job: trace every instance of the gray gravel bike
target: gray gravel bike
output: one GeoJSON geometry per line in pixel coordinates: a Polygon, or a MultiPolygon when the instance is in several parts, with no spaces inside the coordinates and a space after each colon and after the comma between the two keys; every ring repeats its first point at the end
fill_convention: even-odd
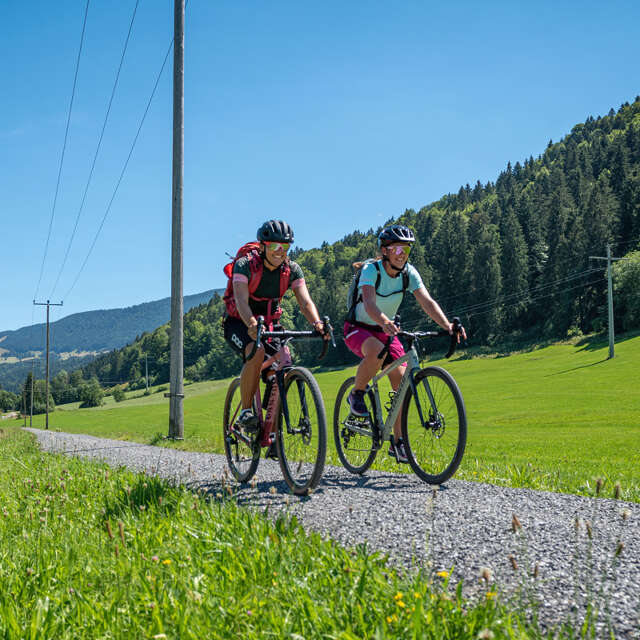
{"type": "Polygon", "coordinates": [[[323,472],[326,456],[326,419],[324,403],[319,387],[312,373],[306,368],[293,365],[288,346],[291,340],[302,338],[323,339],[323,347],[319,360],[326,354],[329,342],[323,338],[326,333],[335,347],[332,329],[328,317],[323,318],[323,331],[265,331],[264,319],[261,315],[258,319],[257,338],[247,360],[252,358],[262,340],[271,340],[277,349],[276,354],[264,360],[262,367],[263,372],[275,366],[275,374],[267,379],[262,399],[259,386],[254,397],[253,410],[258,419],[259,428],[255,433],[244,430],[236,422],[241,409],[240,377],[231,380],[225,400],[223,420],[225,453],[229,467],[234,477],[240,482],[248,482],[256,472],[259,463],[261,450],[275,444],[278,459],[284,479],[293,493],[303,496],[318,485],[323,472]]]}
{"type": "MultiPolygon", "coordinates": [[[[365,402],[369,411],[368,416],[360,417],[353,415],[346,400],[353,387],[355,376],[344,381],[337,395],[333,421],[334,439],[339,458],[346,469],[355,474],[362,474],[370,468],[384,442],[389,440],[396,419],[400,414],[402,433],[409,463],[416,475],[429,484],[442,484],[454,474],[462,459],[466,443],[467,424],[464,400],[455,380],[446,370],[437,366],[421,368],[416,343],[419,338],[450,337],[450,346],[446,358],[451,357],[455,351],[461,326],[458,318],[453,318],[454,332],[452,336],[444,330],[420,332],[399,331],[398,337],[406,339],[408,348],[405,356],[393,362],[373,378],[365,390],[365,402]],[[406,363],[407,368],[396,393],[390,392],[389,402],[385,405],[387,416],[385,421],[377,382],[395,368],[406,363]]],[[[391,335],[377,358],[384,360],[392,340],[391,335]]]]}

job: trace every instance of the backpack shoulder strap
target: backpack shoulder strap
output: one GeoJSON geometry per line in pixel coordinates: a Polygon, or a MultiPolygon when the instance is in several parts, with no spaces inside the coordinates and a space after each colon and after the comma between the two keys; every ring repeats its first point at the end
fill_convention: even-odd
{"type": "Polygon", "coordinates": [[[362,300],[362,296],[359,292],[359,284],[362,271],[367,264],[374,264],[377,272],[375,287],[376,292],[380,284],[381,277],[379,261],[375,260],[367,260],[358,268],[354,274],[351,289],[351,298],[349,302],[349,307],[346,320],[352,323],[355,319],[355,312],[357,304],[362,300]]]}
{"type": "Polygon", "coordinates": [[[377,260],[373,263],[376,269],[377,273],[376,278],[375,287],[374,287],[377,293],[381,280],[380,261],[377,260]]]}
{"type": "Polygon", "coordinates": [[[403,284],[402,288],[403,294],[408,290],[409,286],[409,275],[406,263],[405,266],[402,271],[402,280],[403,284]]]}
{"type": "Polygon", "coordinates": [[[264,265],[261,257],[256,250],[250,252],[247,256],[251,273],[248,285],[249,291],[251,293],[255,292],[259,285],[262,278],[264,265]]]}
{"type": "Polygon", "coordinates": [[[279,297],[281,298],[284,296],[290,285],[291,269],[288,258],[280,267],[280,286],[279,297]]]}

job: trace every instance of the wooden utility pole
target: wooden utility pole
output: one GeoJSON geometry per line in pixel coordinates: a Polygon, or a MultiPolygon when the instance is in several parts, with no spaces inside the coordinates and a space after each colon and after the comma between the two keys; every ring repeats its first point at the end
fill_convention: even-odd
{"type": "Polygon", "coordinates": [[[50,315],[49,310],[50,306],[63,306],[63,302],[59,303],[52,303],[48,300],[44,303],[37,303],[34,299],[33,304],[39,306],[47,306],[46,319],[46,384],[45,388],[46,406],[46,412],[45,429],[49,429],[49,346],[50,326],[49,319],[50,315]]]}
{"type": "Polygon", "coordinates": [[[183,198],[184,108],[184,30],[185,0],[174,0],[174,54],[173,103],[173,173],[172,196],[172,267],[171,312],[170,367],[170,397],[169,439],[184,439],[184,423],[183,402],[184,396],[183,373],[183,198]]]}
{"type": "Polygon", "coordinates": [[[619,260],[623,260],[626,258],[613,258],[611,255],[611,249],[610,244],[606,244],[606,251],[607,255],[605,257],[595,256],[589,256],[590,259],[605,260],[607,261],[608,301],[608,324],[609,346],[609,359],[614,358],[614,321],[613,306],[612,283],[612,261],[619,260]]]}
{"type": "Polygon", "coordinates": [[[33,409],[33,405],[34,383],[34,361],[32,360],[31,390],[30,401],[30,421],[29,426],[32,427],[33,409]]]}

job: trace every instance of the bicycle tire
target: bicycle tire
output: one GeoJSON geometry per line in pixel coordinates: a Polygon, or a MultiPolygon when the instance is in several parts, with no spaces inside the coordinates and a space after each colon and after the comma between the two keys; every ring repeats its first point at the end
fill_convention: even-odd
{"type": "Polygon", "coordinates": [[[429,419],[430,427],[423,427],[420,420],[412,391],[408,388],[403,402],[401,427],[409,463],[416,475],[429,484],[441,484],[447,481],[456,471],[462,459],[466,444],[467,428],[466,411],[462,395],[453,377],[441,367],[428,367],[416,373],[415,381],[423,415],[429,419]],[[435,412],[432,406],[426,390],[428,384],[436,404],[435,412]]]}
{"type": "MultiPolygon", "coordinates": [[[[352,416],[346,399],[352,388],[356,377],[351,377],[344,381],[338,392],[334,408],[333,423],[333,432],[336,449],[341,463],[351,474],[363,475],[372,465],[376,457],[378,450],[374,445],[374,429],[376,425],[372,427],[370,421],[371,435],[367,436],[350,430],[348,421],[352,416]]],[[[375,404],[373,392],[371,390],[365,397],[365,401],[368,405],[369,412],[375,422],[375,404]]],[[[353,427],[365,428],[364,421],[354,417],[353,427]]]]}
{"type": "Polygon", "coordinates": [[[324,404],[318,384],[310,371],[302,367],[295,367],[287,372],[284,382],[284,390],[292,431],[288,430],[284,419],[282,398],[280,402],[276,443],[280,467],[286,483],[294,494],[305,495],[317,486],[323,474],[326,457],[326,416],[324,404]]]}
{"type": "MultiPolygon", "coordinates": [[[[258,435],[251,437],[251,444],[245,442],[230,430],[230,421],[236,419],[240,406],[240,377],[232,380],[227,391],[224,407],[223,422],[223,433],[225,453],[230,471],[236,480],[242,483],[248,482],[256,472],[260,458],[260,447],[258,435]]],[[[254,401],[254,411],[257,415],[257,408],[254,401]]]]}

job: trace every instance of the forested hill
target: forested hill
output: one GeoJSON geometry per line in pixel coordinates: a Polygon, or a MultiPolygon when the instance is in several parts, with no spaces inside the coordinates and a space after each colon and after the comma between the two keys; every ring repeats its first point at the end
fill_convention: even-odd
{"type": "MultiPolygon", "coordinates": [[[[73,314],[51,323],[51,348],[54,353],[97,351],[103,351],[121,347],[133,340],[144,332],[151,331],[170,320],[170,297],[159,300],[145,303],[125,308],[91,311],[73,314]]],[[[11,355],[24,358],[30,351],[44,351],[45,324],[37,324],[12,331],[0,332],[0,348],[5,356],[11,355]]],[[[216,290],[211,290],[184,297],[184,307],[186,311],[211,299],[216,290]]]]}
{"type": "MultiPolygon", "coordinates": [[[[606,322],[606,281],[603,261],[590,261],[589,256],[603,256],[610,242],[614,256],[629,255],[632,259],[615,265],[616,322],[619,330],[640,327],[640,254],[638,250],[640,235],[640,98],[603,117],[590,117],[557,143],[550,142],[542,154],[507,165],[494,182],[465,186],[418,211],[408,210],[397,219],[414,228],[418,239],[410,258],[422,275],[427,287],[449,315],[460,314],[467,328],[471,344],[503,346],[507,340],[554,338],[602,329],[606,322]]],[[[291,253],[301,265],[311,293],[322,314],[329,314],[340,331],[353,261],[376,255],[375,229],[364,232],[355,231],[334,244],[323,243],[319,248],[291,253]]],[[[224,306],[218,295],[207,304],[192,309],[185,318],[185,375],[191,379],[222,377],[239,371],[240,363],[224,343],[220,323],[224,306]]],[[[139,385],[146,354],[155,383],[167,381],[169,368],[168,326],[163,326],[121,350],[100,357],[84,369],[85,376],[97,375],[99,379],[129,381],[139,385]]],[[[302,327],[306,325],[289,293],[284,302],[283,325],[302,327]]],[[[404,327],[427,324],[410,295],[402,310],[404,327]]],[[[339,348],[330,352],[326,364],[356,362],[339,340],[339,348]]],[[[317,344],[298,346],[298,356],[308,364],[316,364],[317,344]]]]}

